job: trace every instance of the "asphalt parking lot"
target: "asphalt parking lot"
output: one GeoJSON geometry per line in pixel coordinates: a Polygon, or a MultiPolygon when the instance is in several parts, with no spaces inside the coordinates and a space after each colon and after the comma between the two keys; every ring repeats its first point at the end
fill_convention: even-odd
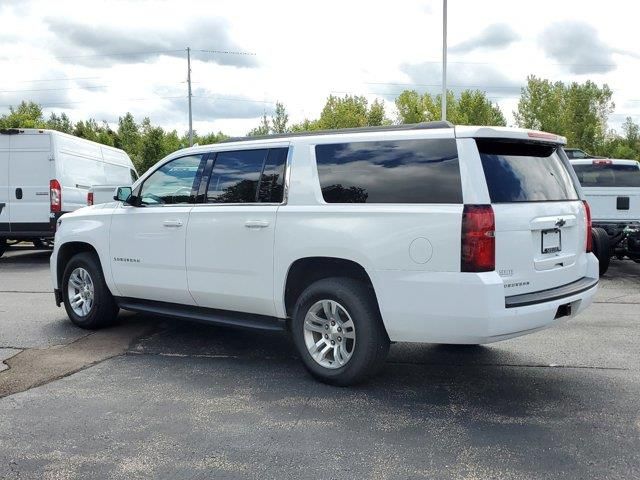
{"type": "Polygon", "coordinates": [[[621,479],[640,478],[640,265],[614,261],[590,310],[558,327],[528,336],[483,347],[395,344],[382,374],[362,387],[342,389],[316,383],[305,373],[285,335],[258,333],[128,314],[113,328],[93,333],[77,329],[68,322],[64,311],[55,306],[48,276],[48,252],[13,247],[0,260],[0,363],[0,433],[0,479],[139,478],[356,478],[519,479],[566,478],[621,479]]]}

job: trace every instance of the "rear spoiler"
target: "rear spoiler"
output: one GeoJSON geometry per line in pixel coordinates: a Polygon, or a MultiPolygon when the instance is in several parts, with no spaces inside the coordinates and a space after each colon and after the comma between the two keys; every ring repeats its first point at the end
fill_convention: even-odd
{"type": "Polygon", "coordinates": [[[552,143],[560,145],[566,145],[567,141],[565,137],[546,132],[518,128],[498,127],[484,127],[462,126],[455,126],[455,130],[456,138],[480,138],[513,139],[529,141],[539,141],[547,143],[552,143]]]}

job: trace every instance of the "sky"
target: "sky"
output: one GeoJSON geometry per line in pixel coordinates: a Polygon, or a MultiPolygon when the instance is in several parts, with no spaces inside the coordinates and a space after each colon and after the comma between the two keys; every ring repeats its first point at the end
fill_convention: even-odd
{"type": "MultiPolygon", "coordinates": [[[[0,0],[0,114],[24,99],[42,104],[46,114],[66,112],[73,121],[91,117],[114,125],[127,110],[139,120],[148,115],[153,123],[183,133],[188,130],[187,73],[186,47],[191,47],[194,129],[200,133],[219,131],[232,135],[243,135],[258,124],[261,114],[272,114],[276,100],[285,104],[291,122],[317,118],[328,95],[356,94],[385,101],[388,118],[395,119],[394,98],[405,88],[438,93],[441,89],[442,29],[442,0],[357,1],[353,0],[294,1],[86,0],[0,0]]],[[[632,0],[584,1],[448,0],[448,86],[455,91],[471,87],[486,91],[489,98],[500,106],[511,125],[522,85],[530,74],[552,80],[607,83],[614,92],[615,110],[608,125],[616,130],[628,115],[640,123],[640,45],[638,33],[639,3],[632,0]]]]}

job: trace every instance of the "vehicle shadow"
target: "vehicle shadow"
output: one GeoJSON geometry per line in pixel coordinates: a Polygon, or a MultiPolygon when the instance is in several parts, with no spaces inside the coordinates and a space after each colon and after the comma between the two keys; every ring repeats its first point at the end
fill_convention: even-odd
{"type": "Polygon", "coordinates": [[[2,257],[0,257],[0,265],[4,264],[9,265],[26,264],[47,264],[52,253],[52,249],[37,249],[30,245],[19,245],[13,245],[8,248],[2,257]]]}

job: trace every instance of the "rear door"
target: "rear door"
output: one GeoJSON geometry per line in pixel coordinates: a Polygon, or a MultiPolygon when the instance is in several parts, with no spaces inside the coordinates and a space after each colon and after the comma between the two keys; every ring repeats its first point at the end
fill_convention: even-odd
{"type": "Polygon", "coordinates": [[[276,215],[283,198],[284,173],[288,150],[285,145],[220,152],[212,159],[213,167],[204,183],[208,185],[202,203],[195,205],[191,212],[187,231],[186,260],[189,289],[198,306],[273,316],[275,312],[273,284],[274,242],[276,226],[276,215]]]}
{"type": "Polygon", "coordinates": [[[48,133],[26,132],[10,136],[9,173],[9,196],[11,204],[10,213],[11,230],[15,232],[37,231],[41,232],[49,230],[50,213],[49,183],[52,178],[53,162],[51,155],[51,138],[48,133]]]}
{"type": "Polygon", "coordinates": [[[0,133],[0,238],[4,232],[9,232],[10,205],[9,188],[9,154],[10,137],[9,135],[0,133]]]}
{"type": "Polygon", "coordinates": [[[516,140],[476,139],[496,222],[496,270],[503,279],[507,296],[553,288],[573,282],[586,275],[586,215],[584,206],[575,187],[568,163],[558,151],[558,145],[547,143],[516,140]]]}

